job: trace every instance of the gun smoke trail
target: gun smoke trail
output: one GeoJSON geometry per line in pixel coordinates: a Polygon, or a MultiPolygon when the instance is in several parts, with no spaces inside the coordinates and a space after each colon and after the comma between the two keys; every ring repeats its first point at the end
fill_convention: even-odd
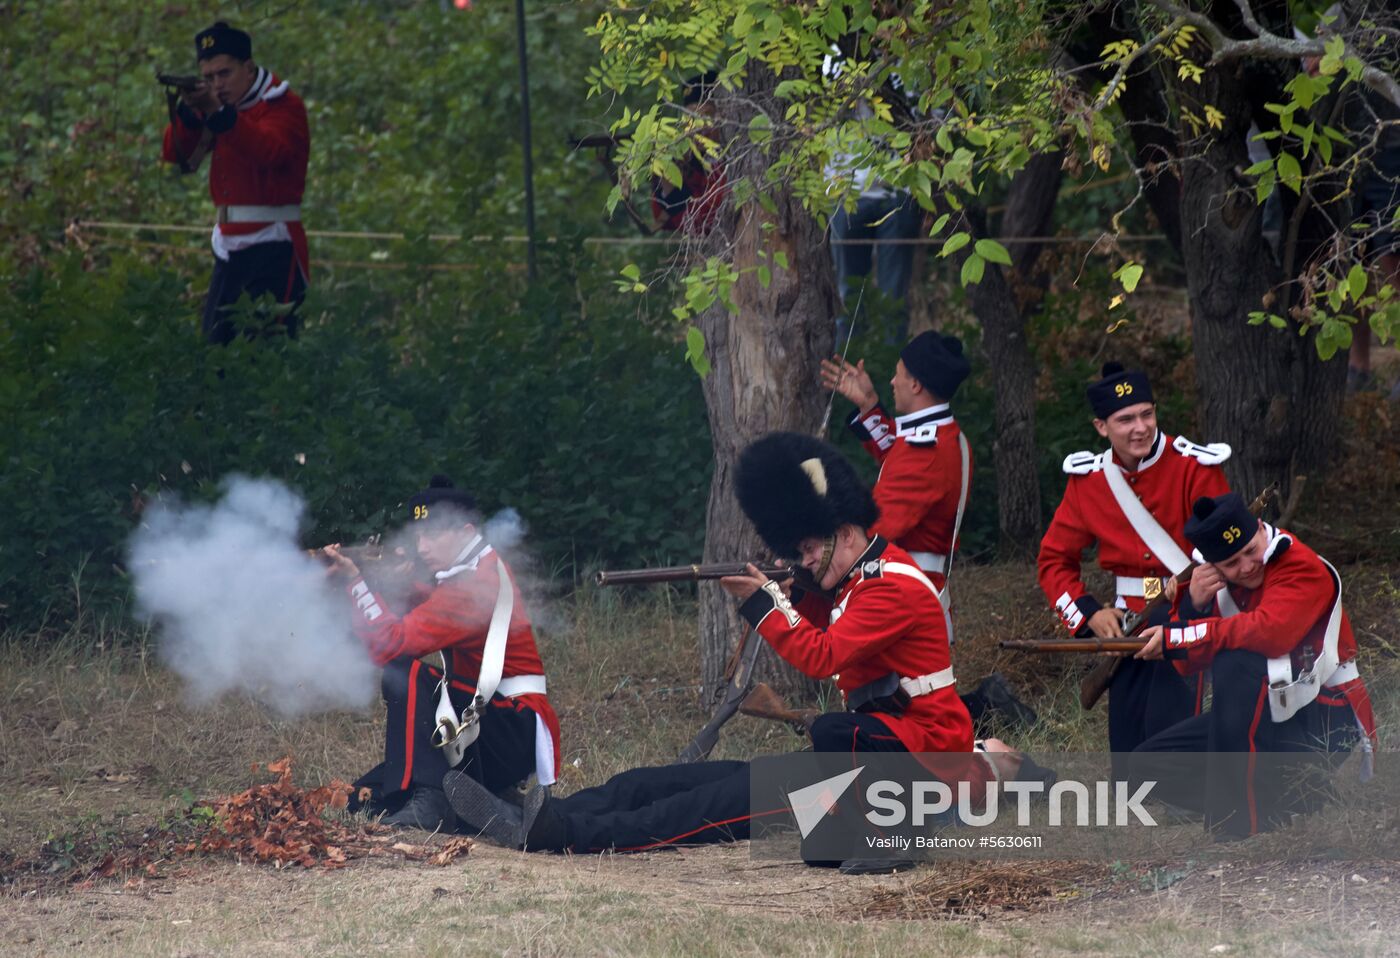
{"type": "Polygon", "coordinates": [[[327,581],[324,568],[297,544],[306,506],[296,493],[277,481],[236,476],[226,479],[224,496],[214,506],[177,504],[149,511],[142,527],[133,535],[129,549],[139,613],[158,627],[161,658],[184,679],[192,699],[201,705],[233,691],[248,694],[280,715],[290,716],[338,708],[364,708],[376,699],[378,673],[351,628],[351,607],[341,589],[327,581]]]}

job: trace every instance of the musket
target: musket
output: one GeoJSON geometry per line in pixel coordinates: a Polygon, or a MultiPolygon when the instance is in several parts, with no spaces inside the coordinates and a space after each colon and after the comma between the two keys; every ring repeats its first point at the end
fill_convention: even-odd
{"type": "MultiPolygon", "coordinates": [[[[1164,588],[1138,612],[1129,611],[1123,616],[1122,627],[1125,636],[1134,636],[1142,631],[1159,606],[1170,601],[1181,588],[1187,586],[1197,564],[1193,563],[1175,577],[1176,589],[1164,588]]],[[[1099,663],[1081,680],[1080,693],[1080,702],[1083,710],[1091,710],[1106,691],[1122,662],[1122,658],[1108,658],[1099,663]]],[[[1252,515],[1259,517],[1267,507],[1279,494],[1279,483],[1275,481],[1264,488],[1248,507],[1252,515]]],[[[1053,651],[1072,651],[1067,649],[1053,651]]]]}
{"type": "Polygon", "coordinates": [[[1000,648],[1010,650],[1037,653],[1134,653],[1142,649],[1146,643],[1146,640],[1132,638],[1114,639],[1096,639],[1002,640],[999,644],[1000,648]]]}
{"type": "Polygon", "coordinates": [[[703,761],[707,758],[717,742],[720,730],[741,708],[751,690],[754,670],[758,656],[764,644],[756,630],[749,628],[735,651],[727,670],[725,691],[713,715],[677,757],[677,764],[686,764],[703,761]]]}
{"type": "Polygon", "coordinates": [[[748,716],[786,723],[799,735],[809,735],[812,724],[821,713],[815,709],[790,709],[779,694],[765,683],[757,683],[739,706],[738,711],[748,716]]]}
{"type": "Polygon", "coordinates": [[[203,77],[196,75],[184,75],[165,73],[157,70],[156,75],[157,82],[166,87],[183,93],[195,91],[204,81],[203,77]]]}
{"type": "MultiPolygon", "coordinates": [[[[626,570],[603,570],[596,573],[594,582],[600,586],[649,584],[671,582],[705,581],[746,574],[747,563],[695,564],[683,566],[649,568],[626,570]]],[[[797,571],[795,567],[771,565],[758,565],[759,571],[771,579],[781,581],[794,576],[797,571]]]]}

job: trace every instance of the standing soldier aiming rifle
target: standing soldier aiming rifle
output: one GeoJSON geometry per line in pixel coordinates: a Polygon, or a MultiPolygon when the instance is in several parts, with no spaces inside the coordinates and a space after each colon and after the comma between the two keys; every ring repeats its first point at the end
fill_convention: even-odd
{"type": "MultiPolygon", "coordinates": [[[[1122,639],[1125,610],[1140,611],[1168,585],[1165,581],[1189,567],[1189,544],[1181,531],[1197,497],[1225,494],[1229,487],[1221,467],[1231,453],[1227,444],[1201,446],[1181,437],[1173,438],[1159,430],[1151,385],[1145,374],[1109,362],[1087,392],[1096,432],[1110,443],[1107,452],[1074,452],[1063,461],[1068,478],[1065,494],[1042,540],[1038,562],[1039,586],[1073,636],[1122,639]],[[1082,552],[1096,544],[1100,566],[1115,577],[1115,599],[1106,606],[1088,591],[1082,576],[1082,552]]],[[[1109,746],[1115,754],[1131,751],[1150,736],[1200,711],[1200,681],[1188,684],[1166,663],[1122,658],[1109,686],[1109,746]]],[[[1169,617],[1171,601],[1159,606],[1159,622],[1169,617]]]]}
{"type": "Polygon", "coordinates": [[[217,212],[212,238],[214,266],[203,310],[202,329],[208,342],[224,345],[237,335],[227,310],[245,294],[254,299],[267,294],[286,307],[276,312],[273,322],[295,336],[295,309],[304,296],[309,276],[309,256],[300,211],[305,184],[310,140],[305,104],[287,83],[253,61],[251,36],[220,21],[195,36],[195,50],[201,76],[199,83],[180,82],[188,78],[161,77],[172,90],[169,121],[163,136],[162,161],[177,165],[184,174],[197,170],[206,154],[210,155],[209,190],[217,212]]]}
{"type": "MultiPolygon", "coordinates": [[[[948,581],[958,534],[970,492],[973,461],[970,447],[951,411],[951,401],[970,370],[960,339],[928,330],[911,340],[902,350],[891,381],[896,416],[892,418],[884,410],[862,359],[854,366],[840,357],[822,361],[822,384],[857,405],[847,424],[881,467],[873,492],[880,516],[869,531],[903,548],[938,590],[945,617],[949,607],[948,581]]],[[[986,716],[998,711],[1011,721],[1032,725],[1037,715],[1014,695],[1001,675],[993,673],[962,699],[975,723],[981,724],[986,716]]],[[[946,624],[951,643],[953,633],[950,619],[946,624]]]]}

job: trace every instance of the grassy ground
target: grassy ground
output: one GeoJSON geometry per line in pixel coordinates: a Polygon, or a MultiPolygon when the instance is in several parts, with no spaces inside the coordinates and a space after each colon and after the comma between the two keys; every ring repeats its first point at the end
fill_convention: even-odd
{"type": "MultiPolygon", "coordinates": [[[[591,858],[525,855],[480,846],[447,868],[372,858],[335,873],[280,870],[189,858],[160,866],[159,874],[74,887],[35,876],[36,864],[59,876],[160,821],[178,821],[193,798],[222,796],[263,780],[250,766],[291,753],[302,785],[352,777],[375,762],[381,746],[381,715],[338,713],[282,722],[251,702],[229,700],[199,711],[186,706],[176,679],[157,664],[153,636],[118,634],[89,621],[59,637],[10,637],[0,660],[0,873],[25,876],[0,896],[0,921],[7,929],[7,948],[27,953],[220,954],[344,953],[677,954],[1169,954],[1304,954],[1389,954],[1400,925],[1388,867],[1337,864],[1129,869],[1033,862],[1005,875],[962,864],[926,866],[901,877],[849,879],[796,864],[752,861],[744,846],[591,858]],[[987,904],[974,889],[990,873],[1001,897],[987,904]]],[[[693,608],[687,598],[659,591],[639,599],[592,592],[556,604],[543,648],[564,730],[565,790],[595,783],[624,768],[669,761],[704,720],[694,683],[693,608]]],[[[1012,657],[995,649],[995,638],[1053,635],[1053,617],[1037,600],[1028,566],[968,567],[957,582],[958,672],[967,681],[998,667],[1023,689],[1043,719],[1016,742],[1038,750],[1095,750],[1104,741],[1103,710],[1083,714],[1074,694],[1084,663],[1012,657]]],[[[1389,642],[1400,603],[1400,570],[1375,562],[1342,570],[1382,727],[1400,720],[1400,665],[1389,642]]],[[[783,727],[738,717],[724,732],[716,759],[792,750],[801,742],[783,727]]]]}

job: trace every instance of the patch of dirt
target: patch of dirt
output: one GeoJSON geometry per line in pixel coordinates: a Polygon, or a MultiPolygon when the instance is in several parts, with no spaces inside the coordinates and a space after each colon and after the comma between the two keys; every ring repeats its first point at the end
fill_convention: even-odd
{"type": "Polygon", "coordinates": [[[1076,862],[1019,862],[1014,864],[966,862],[951,862],[920,871],[926,876],[903,888],[879,889],[850,908],[846,914],[856,919],[892,919],[991,918],[1006,912],[1042,912],[1064,903],[1080,900],[1113,882],[1113,875],[1108,865],[1076,862]]]}

